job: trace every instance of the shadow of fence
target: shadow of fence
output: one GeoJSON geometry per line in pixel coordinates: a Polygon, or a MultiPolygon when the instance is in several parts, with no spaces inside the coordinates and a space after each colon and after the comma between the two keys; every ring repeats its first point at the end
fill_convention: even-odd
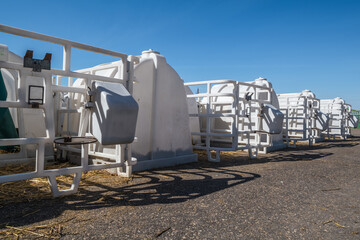
{"type": "Polygon", "coordinates": [[[173,169],[165,169],[154,171],[149,171],[136,174],[132,183],[121,186],[114,186],[98,183],[94,181],[83,181],[88,185],[92,185],[87,189],[83,189],[76,195],[55,199],[47,199],[29,202],[24,202],[8,204],[0,208],[0,227],[5,227],[6,225],[17,226],[25,225],[57,217],[67,210],[86,210],[116,206],[139,206],[155,204],[170,204],[182,202],[199,197],[254,180],[262,176],[255,173],[246,172],[230,169],[225,169],[221,167],[213,168],[192,167],[189,163],[188,165],[176,167],[173,169]],[[34,211],[35,213],[27,214],[34,211]]]}
{"type": "Polygon", "coordinates": [[[117,186],[113,184],[105,184],[94,181],[84,181],[88,187],[82,188],[78,194],[62,198],[54,199],[37,200],[29,202],[10,203],[0,207],[0,227],[4,227],[8,224],[14,226],[20,226],[38,222],[57,217],[67,210],[87,210],[111,207],[114,206],[140,206],[156,204],[169,204],[180,203],[255,180],[256,179],[262,177],[258,174],[239,170],[238,166],[264,163],[269,162],[281,162],[310,161],[328,156],[334,154],[329,152],[321,152],[316,150],[337,147],[353,147],[358,145],[360,141],[360,137],[355,137],[348,141],[324,142],[311,146],[300,145],[295,149],[290,148],[264,155],[260,155],[258,159],[249,159],[247,155],[243,153],[222,153],[222,162],[218,163],[207,162],[205,152],[198,152],[199,156],[199,162],[138,173],[134,175],[134,180],[130,183],[117,186]]]}

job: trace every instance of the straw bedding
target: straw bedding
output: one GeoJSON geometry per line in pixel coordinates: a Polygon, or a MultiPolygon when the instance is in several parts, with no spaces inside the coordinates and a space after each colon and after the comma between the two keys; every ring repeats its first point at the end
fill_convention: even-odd
{"type": "MultiPolygon", "coordinates": [[[[0,209],[7,204],[17,202],[25,202],[36,201],[53,198],[51,192],[47,177],[42,178],[37,178],[26,180],[0,184],[0,209]]],[[[2,230],[0,230],[0,239],[21,239],[25,238],[46,239],[59,239],[62,235],[63,227],[73,221],[79,222],[84,221],[88,221],[88,219],[79,219],[75,216],[59,222],[48,224],[44,224],[36,226],[22,227],[17,227],[5,225],[1,226],[2,230]]],[[[131,179],[120,177],[105,170],[96,170],[83,173],[79,189],[79,195],[83,189],[88,188],[91,184],[92,181],[106,186],[120,186],[128,182],[131,179]]],[[[34,166],[30,165],[10,165],[0,168],[0,175],[4,175],[28,172],[34,171],[34,166]]],[[[73,178],[70,174],[65,176],[58,176],[57,179],[59,190],[69,188],[72,182],[73,178]]],[[[45,168],[47,169],[62,168],[75,166],[69,163],[62,163],[49,166],[45,168]]],[[[41,210],[36,210],[33,212],[25,213],[23,217],[33,214],[41,210]]]]}

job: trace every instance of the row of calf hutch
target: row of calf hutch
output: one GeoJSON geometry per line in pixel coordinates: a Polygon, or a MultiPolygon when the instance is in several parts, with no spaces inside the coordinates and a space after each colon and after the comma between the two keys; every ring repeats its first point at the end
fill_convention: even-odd
{"type": "Polygon", "coordinates": [[[345,140],[350,134],[350,128],[357,126],[357,118],[351,115],[351,107],[341,98],[319,100],[310,90],[305,90],[300,93],[276,94],[271,82],[262,77],[250,82],[242,82],[231,80],[217,80],[185,83],[160,53],[152,50],[145,51],[139,56],[133,56],[7,26],[0,25],[0,31],[7,33],[61,45],[63,49],[63,66],[61,70],[51,67],[51,54],[47,54],[43,59],[34,59],[32,51],[27,51],[23,58],[10,51],[6,45],[0,45],[0,105],[1,115],[0,138],[0,165],[19,163],[35,163],[35,170],[31,172],[0,176],[0,183],[47,176],[54,196],[70,194],[77,191],[82,172],[99,169],[115,169],[120,176],[130,176],[133,171],[139,171],[197,161],[193,148],[207,151],[208,161],[220,162],[222,151],[247,151],[251,158],[256,158],[258,154],[293,146],[299,141],[305,141],[311,144],[322,139],[339,137],[345,140]],[[120,60],[80,70],[71,70],[71,52],[74,48],[118,58],[120,60]],[[59,191],[55,176],[73,174],[75,178],[70,189],[59,191]],[[77,166],[47,170],[45,165],[57,159],[68,159],[77,166]]]}

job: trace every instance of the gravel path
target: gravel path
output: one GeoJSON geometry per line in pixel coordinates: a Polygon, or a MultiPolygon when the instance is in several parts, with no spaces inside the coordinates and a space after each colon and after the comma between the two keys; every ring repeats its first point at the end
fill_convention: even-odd
{"type": "MultiPolygon", "coordinates": [[[[233,239],[360,239],[360,131],[354,131],[355,137],[344,141],[318,143],[312,147],[302,146],[261,156],[256,160],[249,160],[243,153],[225,154],[221,163],[207,163],[201,153],[199,163],[139,173],[129,183],[118,186],[106,186],[92,182],[92,186],[74,196],[56,199],[33,201],[29,203],[10,203],[0,208],[0,227],[13,226],[20,228],[57,223],[61,224],[62,239],[233,239]]],[[[30,233],[24,234],[26,238],[36,238],[40,237],[30,233]]]]}

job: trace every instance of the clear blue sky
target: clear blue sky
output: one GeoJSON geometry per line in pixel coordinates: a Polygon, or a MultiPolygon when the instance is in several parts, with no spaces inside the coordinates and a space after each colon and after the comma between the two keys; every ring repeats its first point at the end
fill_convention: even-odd
{"type": "MultiPolygon", "coordinates": [[[[186,1],[74,1],[19,1],[13,0],[3,2],[0,18],[3,24],[72,40],[133,55],[139,55],[141,51],[153,48],[161,53],[185,81],[196,81],[227,78],[242,81],[251,81],[260,76],[268,78],[272,83],[277,93],[298,92],[305,89],[310,89],[320,98],[342,97],[356,109],[360,109],[360,1],[341,0],[337,1],[258,1],[254,0],[244,1],[186,1]]],[[[9,45],[11,51],[23,56],[26,49],[34,49],[36,57],[41,58],[45,52],[52,52],[55,66],[60,67],[61,49],[51,45],[10,37],[6,34],[0,33],[0,42],[9,45]]],[[[106,57],[89,56],[75,52],[76,56],[73,60],[75,68],[87,67],[112,60],[106,57]]]]}

